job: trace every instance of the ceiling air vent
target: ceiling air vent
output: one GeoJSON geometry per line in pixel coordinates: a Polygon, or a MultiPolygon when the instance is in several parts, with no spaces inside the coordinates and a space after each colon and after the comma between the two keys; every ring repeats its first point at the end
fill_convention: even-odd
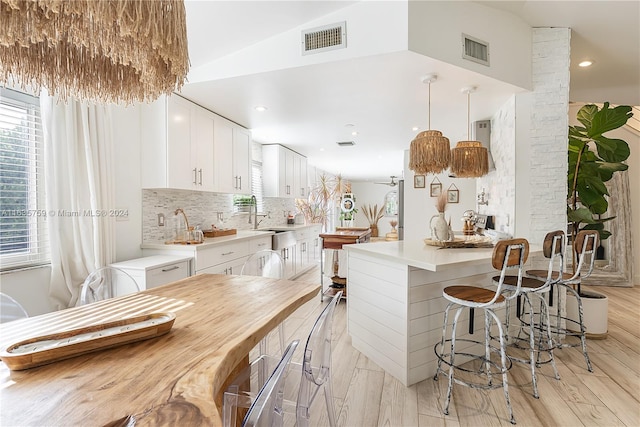
{"type": "Polygon", "coordinates": [[[351,146],[355,145],[355,142],[353,141],[340,141],[335,143],[338,143],[336,144],[342,147],[347,146],[351,146]]]}
{"type": "Polygon", "coordinates": [[[463,33],[462,36],[462,58],[484,65],[489,66],[489,45],[488,43],[463,33]]]}
{"type": "Polygon", "coordinates": [[[306,30],[302,30],[302,54],[305,55],[323,52],[325,51],[337,49],[346,48],[346,22],[338,23],[306,30]]]}

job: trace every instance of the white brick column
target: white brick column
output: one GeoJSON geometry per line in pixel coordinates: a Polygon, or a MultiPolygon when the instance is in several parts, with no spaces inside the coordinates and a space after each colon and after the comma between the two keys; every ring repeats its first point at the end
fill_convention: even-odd
{"type": "Polygon", "coordinates": [[[529,203],[530,214],[529,223],[529,238],[531,242],[541,243],[546,233],[551,230],[566,229],[566,216],[568,127],[570,44],[571,30],[567,28],[534,28],[532,40],[532,77],[533,89],[530,114],[529,179],[530,184],[529,203]]]}

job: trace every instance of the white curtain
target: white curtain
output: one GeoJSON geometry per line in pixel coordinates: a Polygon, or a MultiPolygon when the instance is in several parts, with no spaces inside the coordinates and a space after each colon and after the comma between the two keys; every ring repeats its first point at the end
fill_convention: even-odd
{"type": "Polygon", "coordinates": [[[113,143],[112,139],[110,107],[69,99],[65,105],[56,98],[44,93],[40,97],[45,145],[45,182],[50,237],[52,270],[49,294],[57,310],[77,305],[81,285],[90,272],[113,261],[115,254],[115,229],[114,218],[108,214],[114,207],[113,143]]]}

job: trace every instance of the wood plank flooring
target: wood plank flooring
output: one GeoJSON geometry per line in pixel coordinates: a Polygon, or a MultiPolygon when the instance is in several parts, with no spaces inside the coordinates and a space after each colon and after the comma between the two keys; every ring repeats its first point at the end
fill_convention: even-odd
{"type": "MultiPolygon", "coordinates": [[[[555,351],[557,366],[562,380],[555,380],[550,366],[544,365],[538,372],[539,400],[532,397],[529,368],[516,362],[509,372],[510,393],[515,416],[518,426],[640,426],[640,314],[640,288],[594,287],[593,290],[609,295],[609,332],[606,340],[588,340],[588,349],[594,369],[593,373],[587,372],[582,354],[576,347],[555,351]]],[[[410,387],[406,387],[352,347],[346,328],[346,304],[343,300],[337,307],[334,320],[332,366],[336,415],[340,426],[510,426],[502,389],[483,391],[455,386],[449,416],[443,416],[442,411],[447,382],[428,379],[410,387]]],[[[303,347],[313,323],[326,302],[321,303],[319,296],[296,311],[284,324],[288,340],[299,338],[303,347]]],[[[323,395],[318,397],[313,407],[311,425],[316,426],[328,425],[323,395]]],[[[315,268],[297,279],[319,283],[319,269],[315,268]]],[[[278,341],[275,334],[269,343],[277,351],[278,341]]],[[[288,420],[288,424],[293,425],[293,420],[288,420]]]]}

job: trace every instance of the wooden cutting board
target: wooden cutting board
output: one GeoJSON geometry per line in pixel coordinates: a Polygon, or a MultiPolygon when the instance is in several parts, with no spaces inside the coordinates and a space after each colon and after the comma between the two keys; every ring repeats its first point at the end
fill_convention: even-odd
{"type": "Polygon", "coordinates": [[[233,235],[237,234],[237,229],[213,229],[211,230],[204,230],[203,232],[205,237],[219,237],[224,236],[233,235]]]}

